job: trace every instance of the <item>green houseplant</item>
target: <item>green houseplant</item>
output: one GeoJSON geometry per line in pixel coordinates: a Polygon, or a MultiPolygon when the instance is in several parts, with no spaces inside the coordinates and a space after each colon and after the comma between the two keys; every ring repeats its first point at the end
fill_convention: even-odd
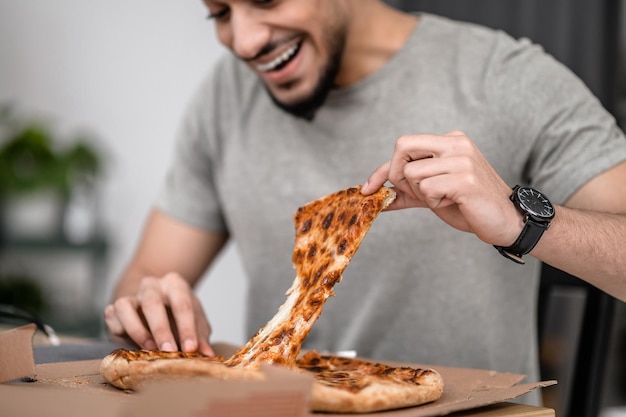
{"type": "Polygon", "coordinates": [[[33,225],[35,229],[43,230],[41,223],[46,220],[48,230],[44,234],[61,233],[64,209],[77,185],[91,184],[102,168],[101,155],[93,144],[93,138],[84,133],[69,140],[62,140],[53,130],[50,125],[33,117],[23,118],[16,115],[12,106],[4,105],[0,110],[0,197],[3,228],[6,232],[17,227],[14,216],[21,218],[27,217],[27,212],[38,207],[39,211],[28,219],[21,222],[33,225]],[[45,205],[47,210],[41,210],[45,205]]]}

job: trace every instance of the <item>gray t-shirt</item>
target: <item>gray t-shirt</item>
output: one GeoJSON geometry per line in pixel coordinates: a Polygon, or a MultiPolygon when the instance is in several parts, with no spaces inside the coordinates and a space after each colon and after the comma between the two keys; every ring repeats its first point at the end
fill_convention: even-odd
{"type": "MultiPolygon", "coordinates": [[[[390,158],[396,138],[403,134],[465,131],[508,184],[533,184],[560,205],[586,181],[626,159],[626,141],[611,117],[578,79],[543,51],[526,40],[517,41],[500,32],[425,14],[405,45],[383,68],[354,85],[332,92],[312,122],[294,118],[276,107],[255,75],[230,55],[221,60],[192,101],[181,129],[174,160],[158,203],[159,208],[184,222],[210,230],[227,230],[237,243],[249,281],[247,329],[250,336],[269,320],[281,305],[294,276],[291,260],[294,238],[293,213],[302,204],[342,188],[362,183],[376,167],[390,158]]],[[[362,357],[488,369],[528,374],[530,381],[537,380],[536,302],[538,286],[539,262],[531,257],[525,266],[516,265],[473,235],[452,229],[427,209],[416,209],[381,213],[366,238],[306,341],[308,347],[331,351],[356,349],[362,357]]]]}

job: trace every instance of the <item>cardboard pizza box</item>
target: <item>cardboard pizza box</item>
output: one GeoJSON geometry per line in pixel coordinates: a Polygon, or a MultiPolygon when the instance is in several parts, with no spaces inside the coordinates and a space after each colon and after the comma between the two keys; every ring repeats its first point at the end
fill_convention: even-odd
{"type": "MultiPolygon", "coordinates": [[[[100,358],[87,360],[39,364],[34,363],[32,339],[36,329],[30,325],[0,333],[0,416],[20,417],[45,415],[69,417],[89,415],[95,417],[158,416],[204,417],[270,416],[277,417],[318,415],[309,411],[310,391],[312,377],[273,366],[262,367],[267,377],[265,381],[219,381],[202,378],[182,381],[152,383],[137,393],[129,393],[109,386],[99,372],[100,358]]],[[[422,417],[441,416],[459,412],[464,416],[554,416],[553,409],[506,403],[533,390],[555,384],[555,380],[522,384],[523,375],[484,370],[438,366],[428,366],[436,369],[442,375],[445,384],[443,396],[433,403],[400,410],[367,414],[373,417],[422,417]]],[[[234,347],[216,343],[215,348],[218,354],[229,355],[234,347]]],[[[415,367],[426,367],[419,364],[400,364],[415,367]]],[[[319,414],[328,417],[333,414],[319,414]]]]}

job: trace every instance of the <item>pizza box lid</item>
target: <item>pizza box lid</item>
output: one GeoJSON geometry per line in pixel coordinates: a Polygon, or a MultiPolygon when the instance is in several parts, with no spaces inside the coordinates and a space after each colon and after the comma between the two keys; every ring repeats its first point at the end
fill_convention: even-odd
{"type": "MultiPolygon", "coordinates": [[[[263,381],[218,381],[202,378],[184,381],[152,383],[138,393],[129,393],[109,386],[99,372],[100,359],[62,362],[35,365],[33,353],[32,338],[36,330],[35,326],[29,325],[0,333],[0,401],[3,415],[19,417],[44,415],[69,417],[89,415],[94,417],[165,416],[198,417],[202,416],[233,417],[247,415],[279,417],[312,415],[309,408],[311,377],[273,366],[263,367],[267,379],[263,381]]],[[[519,383],[524,379],[523,375],[475,369],[402,363],[403,366],[432,367],[442,374],[445,384],[443,396],[435,402],[421,406],[386,412],[371,413],[367,416],[421,417],[440,416],[472,409],[475,413],[461,415],[526,416],[554,415],[553,410],[505,403],[538,388],[551,386],[557,381],[547,381],[532,383],[519,383]]],[[[228,355],[233,345],[217,344],[214,347],[218,354],[228,355]]]]}

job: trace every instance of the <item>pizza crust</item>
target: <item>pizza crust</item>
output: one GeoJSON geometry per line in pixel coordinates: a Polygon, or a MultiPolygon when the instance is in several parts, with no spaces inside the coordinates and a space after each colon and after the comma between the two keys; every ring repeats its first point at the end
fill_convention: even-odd
{"type": "MultiPolygon", "coordinates": [[[[341,362],[344,366],[333,366],[330,372],[339,375],[354,375],[364,387],[358,390],[345,389],[339,386],[330,386],[318,377],[313,381],[311,395],[311,410],[321,412],[366,413],[421,405],[437,400],[443,392],[443,381],[439,373],[431,369],[411,369],[411,373],[419,373],[418,377],[412,378],[412,382],[384,379],[376,369],[385,366],[385,375],[397,370],[407,370],[411,368],[395,368],[358,359],[351,359],[328,356],[323,357],[314,351],[304,355],[305,360],[309,362],[313,358],[324,361],[323,366],[331,362],[341,362]],[[368,368],[373,373],[368,375],[368,368]]],[[[203,377],[214,379],[237,381],[259,381],[266,380],[265,374],[258,368],[231,367],[224,364],[222,357],[213,358],[203,357],[197,354],[187,354],[179,352],[133,351],[118,348],[101,361],[100,372],[110,384],[120,389],[135,391],[140,390],[147,382],[162,381],[171,381],[203,377]]],[[[305,367],[301,357],[298,362],[304,366],[290,369],[302,373],[313,372],[305,367]]]]}
{"type": "Polygon", "coordinates": [[[422,405],[439,399],[443,391],[443,380],[437,372],[430,370],[424,377],[421,385],[400,384],[365,376],[365,379],[370,379],[369,385],[358,392],[353,392],[331,387],[315,380],[312,389],[312,409],[316,411],[327,412],[356,413],[367,413],[422,405]]]}
{"type": "Polygon", "coordinates": [[[308,351],[297,360],[297,368],[314,374],[316,382],[313,387],[313,409],[317,411],[355,413],[373,412],[420,405],[437,400],[443,393],[444,384],[441,376],[435,369],[404,366],[394,366],[357,358],[348,358],[329,355],[322,355],[316,351],[308,351]]]}
{"type": "Polygon", "coordinates": [[[128,390],[137,390],[147,381],[164,380],[187,379],[201,376],[224,380],[265,380],[265,375],[257,368],[239,368],[229,367],[222,363],[223,358],[210,358],[197,355],[186,355],[181,353],[180,357],[167,357],[167,352],[137,351],[127,351],[123,349],[118,349],[105,357],[100,363],[100,372],[108,382],[118,388],[128,390]]]}

